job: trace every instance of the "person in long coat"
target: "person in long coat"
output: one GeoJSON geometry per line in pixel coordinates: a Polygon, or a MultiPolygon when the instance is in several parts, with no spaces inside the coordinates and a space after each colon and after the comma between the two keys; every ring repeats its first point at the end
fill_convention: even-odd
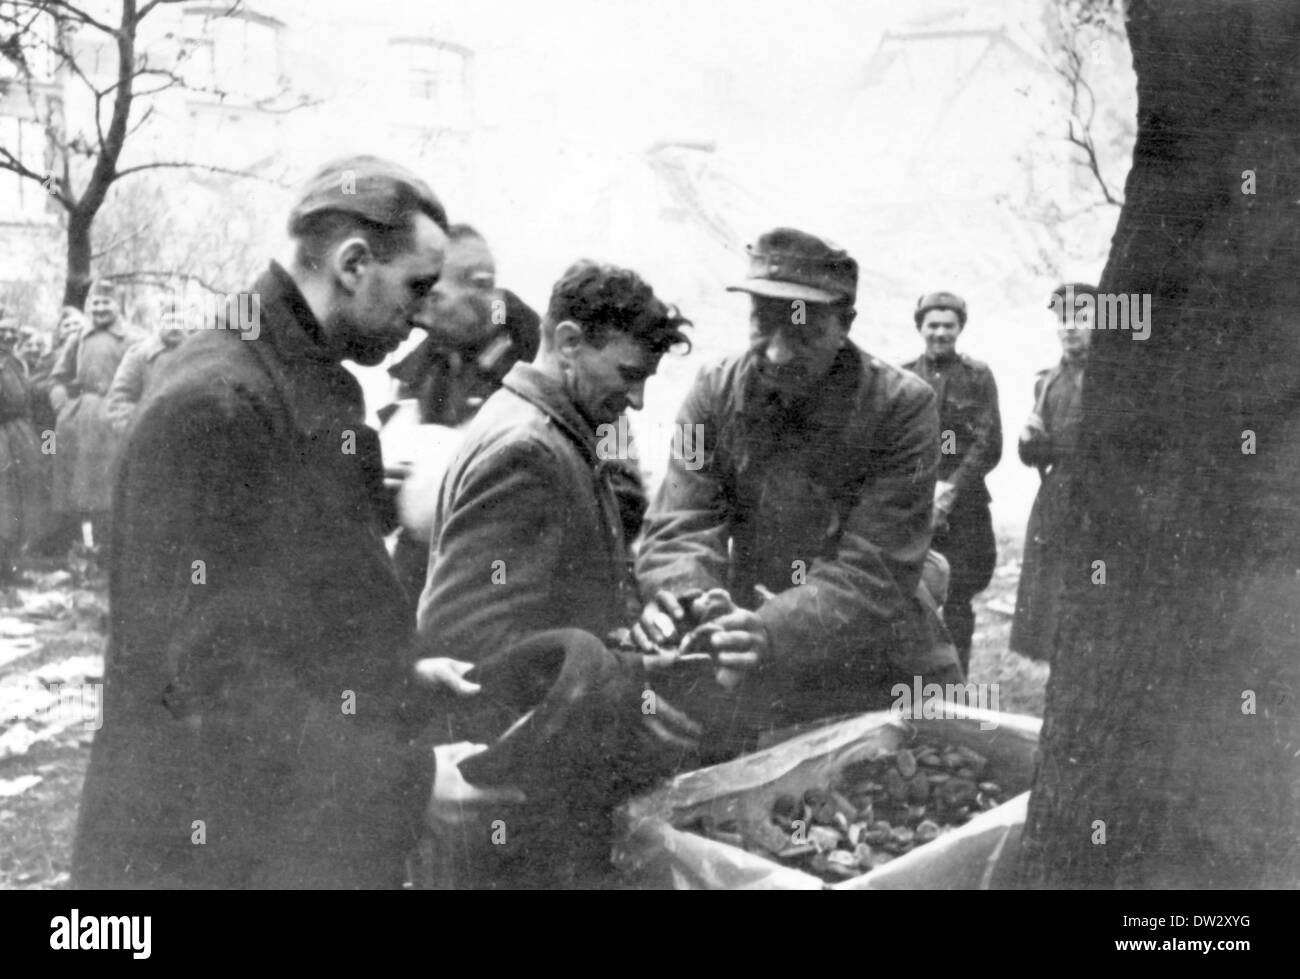
{"type": "Polygon", "coordinates": [[[40,469],[41,457],[36,434],[32,426],[28,370],[26,365],[14,352],[20,333],[17,323],[0,312],[0,582],[11,580],[24,545],[41,533],[44,523],[44,497],[40,469]]]}
{"type": "Polygon", "coordinates": [[[143,339],[145,334],[126,323],[120,314],[117,290],[111,282],[99,280],[93,284],[87,302],[89,325],[64,345],[52,373],[51,402],[57,412],[52,509],[57,516],[89,522],[98,534],[98,545],[105,542],[111,505],[112,479],[120,441],[107,411],[107,396],[118,366],[129,347],[143,339]]]}
{"type": "MultiPolygon", "coordinates": [[[[66,553],[80,533],[75,520],[55,517],[51,508],[57,414],[50,402],[51,389],[56,385],[51,376],[58,358],[57,341],[59,333],[48,334],[30,327],[29,332],[20,342],[18,352],[28,369],[28,395],[31,422],[41,450],[37,466],[43,504],[40,525],[28,540],[28,553],[44,557],[60,556],[66,553]]],[[[79,311],[71,310],[80,319],[79,311]]]]}
{"type": "Polygon", "coordinates": [[[136,410],[144,397],[168,371],[186,336],[187,325],[185,312],[169,302],[164,304],[157,331],[154,335],[128,349],[117,369],[108,394],[106,410],[115,431],[120,435],[125,433],[136,410]]]}
{"type": "Polygon", "coordinates": [[[1009,643],[1011,649],[1033,659],[1050,661],[1054,647],[1067,569],[1064,565],[1065,545],[1074,528],[1080,472],[1077,467],[1082,421],[1082,393],[1092,326],[1087,308],[1075,312],[1060,300],[1068,293],[1077,297],[1095,294],[1095,288],[1080,282],[1059,286],[1052,297],[1063,354],[1059,364],[1039,372],[1035,385],[1033,411],[1019,439],[1018,450],[1022,463],[1037,468],[1042,479],[1027,524],[1015,612],[1009,643]]]}
{"type": "Polygon", "coordinates": [[[144,401],[128,435],[116,486],[109,583],[111,619],[105,666],[104,722],[91,749],[73,857],[72,883],[79,888],[399,888],[416,839],[434,765],[421,736],[431,709],[412,679],[421,673],[460,690],[431,664],[413,663],[413,611],[391,568],[382,538],[383,471],[377,434],[364,424],[363,391],[342,360],[375,366],[428,318],[428,295],[440,271],[447,219],[441,205],[420,178],[389,162],[361,156],[327,166],[311,180],[289,218],[296,251],[286,266],[274,262],[251,288],[260,300],[256,334],[241,328],[204,331],[183,344],[170,370],[144,401]]]}

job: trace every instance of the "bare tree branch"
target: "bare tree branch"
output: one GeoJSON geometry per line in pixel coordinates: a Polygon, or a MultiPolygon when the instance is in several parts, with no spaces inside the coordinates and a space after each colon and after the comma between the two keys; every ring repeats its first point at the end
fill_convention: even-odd
{"type": "Polygon", "coordinates": [[[1112,195],[1109,186],[1102,173],[1090,131],[1084,128],[1080,133],[1076,133],[1073,119],[1068,124],[1067,140],[1084,151],[1084,163],[1089,171],[1093,175],[1106,203],[1116,206],[1122,206],[1123,201],[1112,195]]]}
{"type": "Polygon", "coordinates": [[[160,5],[173,5],[185,2],[185,0],[149,0],[140,11],[136,20],[142,20],[156,7],[160,5]]]}
{"type": "Polygon", "coordinates": [[[36,182],[69,211],[74,205],[65,194],[63,182],[54,179],[52,174],[42,174],[32,170],[21,162],[21,160],[5,147],[0,146],[0,170],[6,170],[26,179],[32,180],[36,182]]]}
{"type": "Polygon", "coordinates": [[[1110,17],[1112,11],[1109,4],[1096,5],[1072,3],[1067,0],[1053,4],[1058,34],[1056,49],[1045,47],[1044,52],[1053,70],[1067,85],[1070,97],[1066,140],[1083,151],[1083,158],[1077,162],[1090,173],[1107,205],[1122,206],[1123,198],[1113,190],[1103,174],[1093,134],[1093,126],[1097,105],[1095,94],[1086,77],[1083,54],[1080,49],[1081,31],[1085,27],[1101,34],[1118,35],[1118,29],[1110,17]]]}
{"type": "Polygon", "coordinates": [[[41,0],[33,6],[63,11],[70,17],[78,22],[94,28],[110,36],[117,37],[120,29],[112,27],[96,19],[78,6],[64,0],[41,0]]]}
{"type": "Polygon", "coordinates": [[[129,129],[127,134],[128,138],[144,126],[147,121],[153,116],[156,107],[150,103],[147,107],[139,120],[129,129]]]}
{"type": "Polygon", "coordinates": [[[150,220],[134,229],[129,233],[120,237],[92,253],[92,260],[98,260],[109,254],[131,241],[138,239],[155,225],[156,221],[150,220]]]}
{"type": "Polygon", "coordinates": [[[178,279],[195,282],[203,288],[212,293],[222,293],[227,291],[192,273],[175,270],[142,269],[121,273],[103,273],[100,278],[116,281],[132,281],[141,280],[166,283],[178,279]]]}
{"type": "Polygon", "coordinates": [[[115,175],[116,179],[138,172],[154,169],[189,169],[240,177],[278,185],[274,180],[243,170],[189,161],[157,161],[130,167],[116,171],[115,175]]]}

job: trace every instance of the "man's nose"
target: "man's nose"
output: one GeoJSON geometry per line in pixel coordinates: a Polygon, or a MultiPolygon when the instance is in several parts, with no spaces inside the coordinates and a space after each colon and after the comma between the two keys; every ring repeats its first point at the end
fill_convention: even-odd
{"type": "Polygon", "coordinates": [[[429,330],[433,327],[434,321],[435,294],[431,291],[427,296],[423,298],[417,306],[414,315],[410,316],[410,321],[413,326],[429,330]]]}
{"type": "Polygon", "coordinates": [[[629,389],[626,399],[630,407],[639,411],[643,409],[645,398],[645,382],[641,381],[629,389]]]}
{"type": "Polygon", "coordinates": [[[778,328],[772,334],[766,343],[765,354],[766,360],[775,366],[782,366],[794,359],[795,350],[784,328],[778,328]]]}

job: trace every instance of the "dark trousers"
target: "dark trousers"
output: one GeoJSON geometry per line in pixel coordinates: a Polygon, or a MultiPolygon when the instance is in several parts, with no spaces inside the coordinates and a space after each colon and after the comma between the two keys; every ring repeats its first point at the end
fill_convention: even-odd
{"type": "Polygon", "coordinates": [[[990,511],[987,504],[959,504],[949,516],[947,532],[934,536],[931,546],[948,560],[951,572],[948,596],[943,612],[944,620],[957,649],[963,673],[969,674],[969,664],[974,625],[972,599],[990,584],[996,565],[997,552],[990,511]]]}

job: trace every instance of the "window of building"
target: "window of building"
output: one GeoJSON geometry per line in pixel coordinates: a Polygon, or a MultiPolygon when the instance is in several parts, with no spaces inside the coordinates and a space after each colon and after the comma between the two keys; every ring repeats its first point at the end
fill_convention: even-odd
{"type": "Polygon", "coordinates": [[[469,82],[471,51],[457,45],[423,38],[395,38],[390,42],[406,97],[420,104],[420,111],[426,113],[440,128],[467,129],[470,119],[470,101],[469,82]]]}
{"type": "Polygon", "coordinates": [[[194,5],[186,9],[185,32],[191,50],[189,83],[196,87],[220,90],[236,98],[258,100],[276,94],[281,78],[281,22],[246,9],[231,12],[229,6],[194,5]]]}

